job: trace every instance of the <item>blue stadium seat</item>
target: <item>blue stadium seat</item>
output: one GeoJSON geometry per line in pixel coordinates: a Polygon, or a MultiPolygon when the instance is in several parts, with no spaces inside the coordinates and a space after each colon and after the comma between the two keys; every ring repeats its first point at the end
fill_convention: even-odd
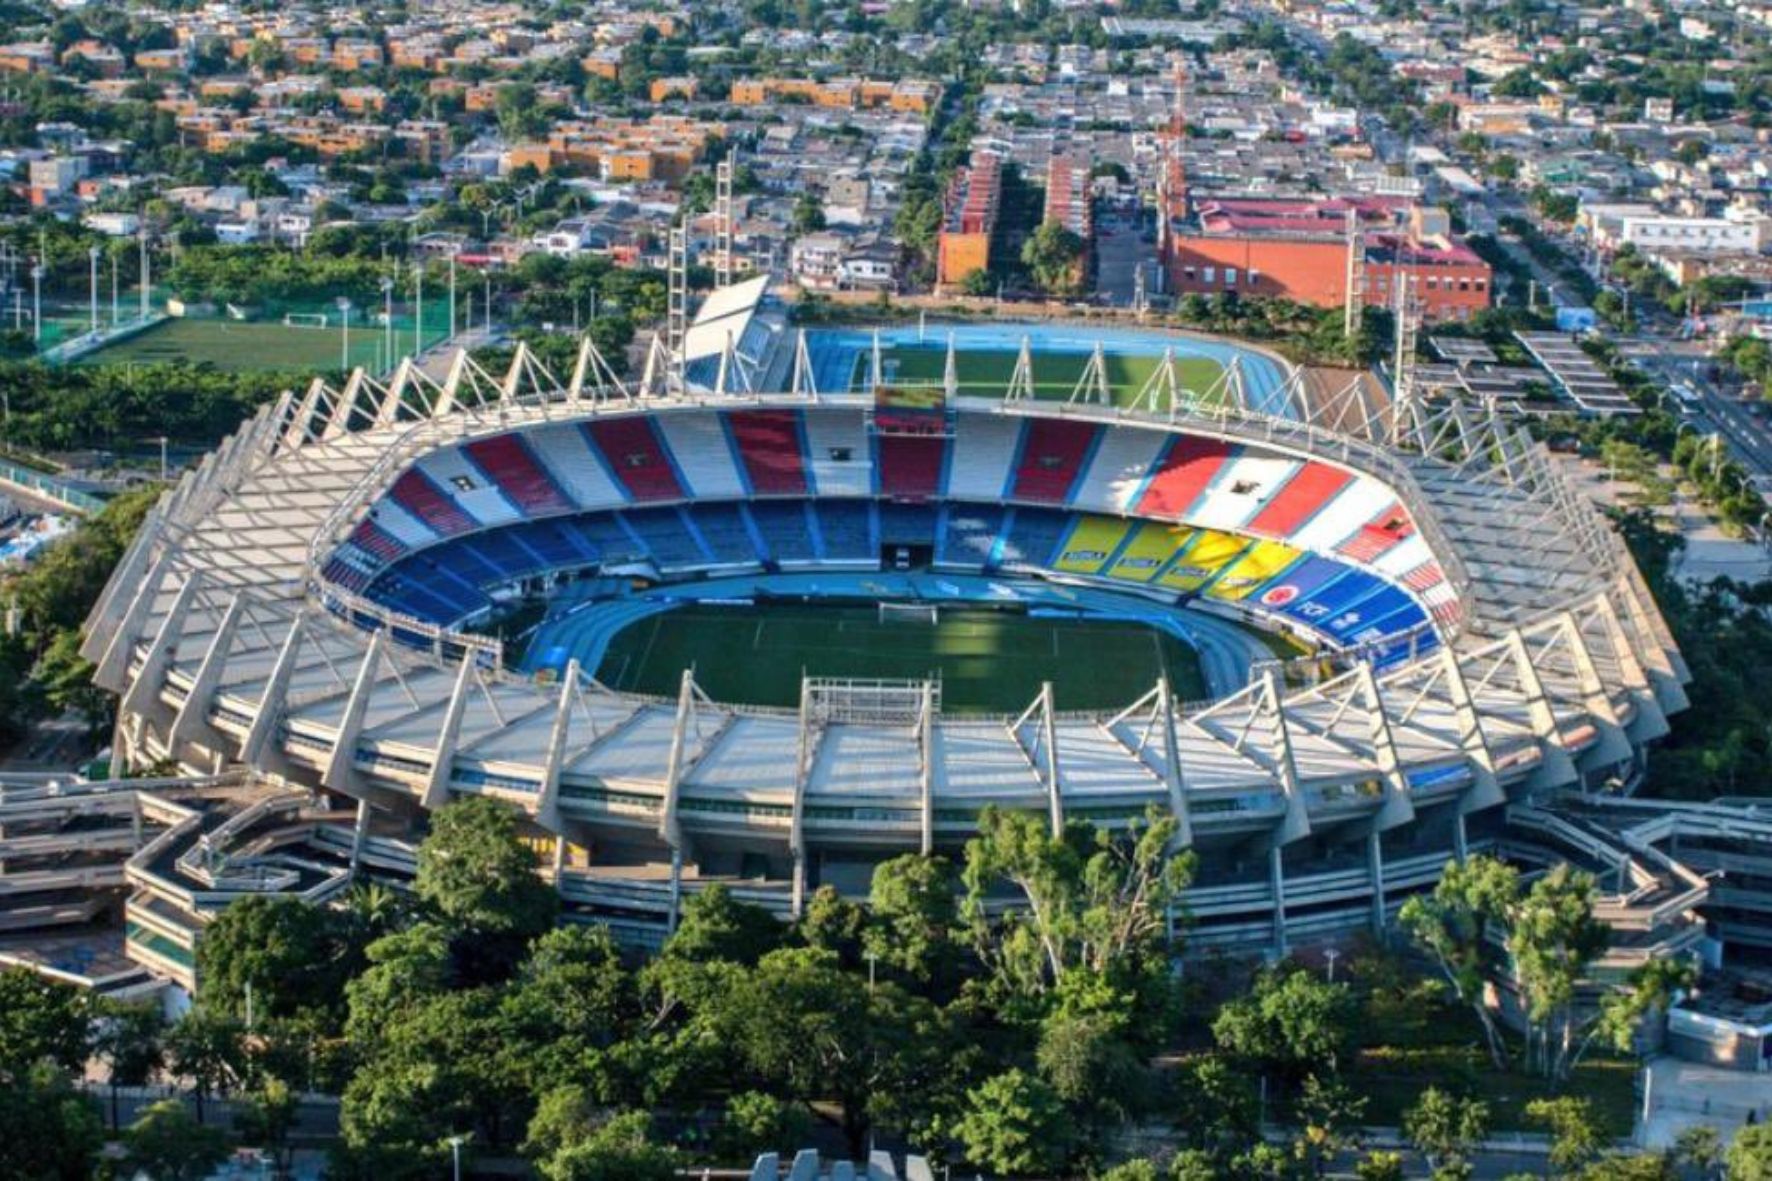
{"type": "Polygon", "coordinates": [[[767,547],[767,558],[778,563],[811,561],[818,558],[808,518],[808,504],[802,501],[771,501],[755,501],[745,508],[767,547]]]}
{"type": "Polygon", "coordinates": [[[716,560],[722,563],[757,563],[759,558],[738,505],[734,503],[708,503],[695,505],[691,515],[703,541],[716,560]]]}
{"type": "Polygon", "coordinates": [[[999,564],[1007,566],[1044,567],[1048,565],[1054,550],[1067,531],[1073,518],[1071,514],[1051,510],[1022,507],[1011,510],[999,564]]]}
{"type": "Polygon", "coordinates": [[[674,507],[629,511],[624,514],[625,523],[645,544],[661,568],[707,565],[709,557],[686,527],[674,507]]]}
{"type": "Polygon", "coordinates": [[[820,534],[824,543],[825,557],[830,560],[843,561],[869,560],[877,557],[877,552],[872,544],[870,522],[870,502],[862,501],[816,501],[816,513],[820,534]]]}

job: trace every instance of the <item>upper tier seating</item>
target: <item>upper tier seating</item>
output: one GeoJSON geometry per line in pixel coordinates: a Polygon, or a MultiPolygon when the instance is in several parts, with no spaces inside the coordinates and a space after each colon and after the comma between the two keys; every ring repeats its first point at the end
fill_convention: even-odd
{"type": "Polygon", "coordinates": [[[1031,418],[1025,422],[1010,494],[1016,500],[1058,504],[1067,503],[1087,461],[1099,443],[1102,428],[1096,424],[1065,419],[1031,418]]]}
{"type": "Polygon", "coordinates": [[[1194,436],[1177,436],[1172,439],[1160,459],[1139,500],[1136,511],[1139,515],[1169,519],[1186,519],[1191,509],[1231,456],[1234,449],[1224,441],[1194,436]]]}
{"type": "Polygon", "coordinates": [[[932,498],[939,492],[943,467],[947,449],[947,440],[941,436],[883,435],[878,438],[878,463],[881,492],[889,496],[922,499],[932,498]]]}
{"type": "Polygon", "coordinates": [[[762,496],[779,495],[803,495],[809,491],[807,463],[802,440],[801,416],[795,411],[756,410],[732,412],[726,415],[726,422],[753,494],[762,496]]]}
{"type": "Polygon", "coordinates": [[[652,419],[640,415],[594,419],[583,424],[586,434],[601,453],[608,467],[634,501],[683,499],[684,492],[663,443],[658,436],[652,419]]]}
{"type": "Polygon", "coordinates": [[[415,468],[404,472],[391,487],[390,495],[394,502],[440,536],[451,536],[472,530],[479,524],[465,512],[424,473],[415,468]]]}
{"type": "Polygon", "coordinates": [[[660,433],[667,452],[674,460],[677,473],[688,485],[687,494],[700,499],[717,499],[745,495],[745,486],[724,426],[717,414],[700,411],[678,411],[656,415],[654,421],[660,433]]]}
{"type": "Polygon", "coordinates": [[[551,515],[569,512],[575,506],[531,453],[526,443],[516,434],[506,434],[477,439],[465,444],[464,449],[477,466],[493,481],[508,500],[529,515],[551,515]]]}

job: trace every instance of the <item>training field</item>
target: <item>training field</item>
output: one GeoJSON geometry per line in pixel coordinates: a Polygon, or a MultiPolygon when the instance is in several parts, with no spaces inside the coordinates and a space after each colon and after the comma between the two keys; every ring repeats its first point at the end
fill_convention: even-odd
{"type": "MultiPolygon", "coordinates": [[[[1007,388],[1018,357],[1011,351],[956,348],[954,357],[960,394],[1001,396],[1007,388]]],[[[900,346],[882,347],[882,369],[885,382],[942,383],[946,368],[945,346],[900,346]]],[[[1030,368],[1037,397],[1060,400],[1069,399],[1090,361],[1089,354],[1043,352],[1034,348],[1030,368]]],[[[1163,360],[1159,356],[1106,353],[1104,359],[1110,389],[1115,405],[1131,405],[1163,360]]],[[[1181,387],[1204,396],[1224,371],[1219,361],[1201,357],[1177,357],[1175,367],[1181,387]]],[[[852,388],[866,388],[872,353],[865,349],[857,359],[852,388]]],[[[1213,390],[1213,401],[1218,400],[1221,391],[1213,390]]]]}
{"type": "Polygon", "coordinates": [[[1100,709],[1131,704],[1166,670],[1181,700],[1196,700],[1205,695],[1197,659],[1192,649],[1164,632],[1138,624],[1098,620],[1033,618],[1017,613],[976,609],[942,609],[938,623],[916,620],[881,622],[873,607],[772,604],[752,607],[685,606],[651,617],[615,635],[597,674],[604,684],[619,690],[665,695],[676,694],[682,669],[694,665],[698,683],[715,700],[786,706],[799,704],[801,675],[900,679],[939,675],[945,711],[1017,713],[1036,697],[1042,681],[1053,680],[1059,709],[1100,709]]]}
{"type": "MultiPolygon", "coordinates": [[[[86,356],[87,363],[147,363],[181,361],[197,364],[207,363],[225,371],[288,370],[337,370],[341,361],[342,333],[335,319],[328,328],[289,327],[280,322],[174,318],[86,356]]],[[[377,325],[352,323],[349,335],[350,362],[377,371],[383,368],[384,330],[377,325]]],[[[396,359],[412,348],[414,340],[411,329],[395,334],[396,359]]]]}

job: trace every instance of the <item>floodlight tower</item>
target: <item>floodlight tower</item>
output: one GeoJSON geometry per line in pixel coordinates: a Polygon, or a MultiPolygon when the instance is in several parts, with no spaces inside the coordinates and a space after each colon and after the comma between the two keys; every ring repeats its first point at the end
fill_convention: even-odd
{"type": "Polygon", "coordinates": [[[1416,400],[1416,350],[1421,308],[1414,291],[1415,277],[1407,273],[1400,262],[1394,271],[1396,333],[1393,363],[1393,386],[1392,445],[1398,445],[1413,420],[1416,400]]]}
{"type": "Polygon", "coordinates": [[[667,388],[670,393],[681,393],[684,387],[684,352],[686,339],[688,294],[687,283],[688,256],[687,227],[676,223],[669,231],[668,251],[667,356],[668,365],[667,388]]]}
{"type": "Polygon", "coordinates": [[[1167,129],[1161,137],[1162,166],[1159,175],[1157,244],[1159,259],[1167,266],[1174,253],[1173,224],[1186,215],[1186,182],[1183,154],[1187,133],[1184,90],[1186,75],[1184,59],[1178,55],[1173,62],[1171,78],[1173,90],[1171,114],[1167,129]]]}
{"type": "Polygon", "coordinates": [[[733,189],[735,150],[730,152],[716,165],[716,286],[723,289],[733,283],[735,224],[733,189]]]}
{"type": "Polygon", "coordinates": [[[1351,339],[1357,334],[1360,326],[1365,282],[1365,242],[1357,208],[1350,204],[1346,214],[1345,230],[1347,254],[1344,305],[1344,335],[1351,339]]]}

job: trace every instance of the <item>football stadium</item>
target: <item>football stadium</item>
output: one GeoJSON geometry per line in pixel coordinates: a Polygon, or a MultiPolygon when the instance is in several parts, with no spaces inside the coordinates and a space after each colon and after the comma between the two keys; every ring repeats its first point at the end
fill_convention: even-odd
{"type": "MultiPolygon", "coordinates": [[[[1383,923],[1456,857],[1487,849],[1530,863],[1569,859],[1604,871],[1615,971],[1701,938],[1705,879],[1659,851],[1678,828],[1654,805],[1655,833],[1631,837],[1630,792],[1684,697],[1685,666],[1625,548],[1523,428],[1491,411],[1394,401],[1369,377],[1336,388],[1254,346],[1154,329],[1046,323],[795,327],[760,279],[720,290],[625,383],[584,343],[572,373],[551,373],[524,347],[497,373],[460,354],[440,377],[406,361],[390,374],[313,383],[267,406],[162,499],[93,610],[85,653],[121,700],[112,782],[13,796],[7,830],[78,804],[89,827],[119,826],[120,855],[86,868],[128,892],[128,961],[188,984],[195,938],[208,914],[238,892],[274,890],[322,899],[357,875],[409,876],[427,812],[460,795],[490,795],[519,811],[570,913],[652,946],[671,929],[685,893],[715,882],[788,916],[820,885],[865,895],[873,865],[907,851],[958,853],[987,805],[1120,828],[1158,808],[1198,857],[1188,947],[1266,952],[1383,923]]],[[[46,913],[76,900],[64,877],[41,882],[46,913]]]]}

